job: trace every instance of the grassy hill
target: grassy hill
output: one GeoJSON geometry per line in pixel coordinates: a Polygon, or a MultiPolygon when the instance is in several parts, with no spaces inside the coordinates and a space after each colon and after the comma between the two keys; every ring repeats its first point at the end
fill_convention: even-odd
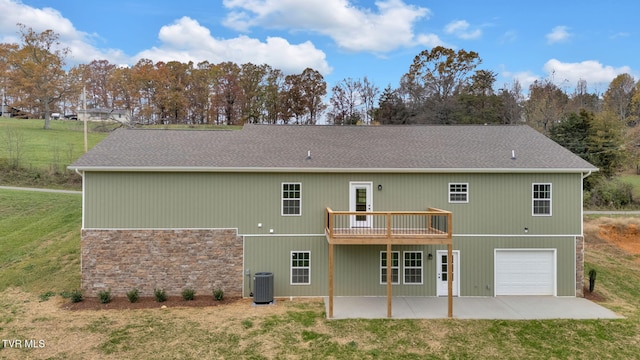
{"type": "MultiPolygon", "coordinates": [[[[276,306],[252,307],[248,301],[204,308],[160,308],[141,310],[99,310],[69,311],[62,305],[69,301],[56,294],[80,288],[80,248],[81,202],[80,195],[0,190],[0,326],[0,339],[24,339],[43,340],[45,347],[30,349],[0,348],[0,358],[67,359],[175,358],[190,359],[200,358],[393,359],[487,358],[524,359],[559,358],[594,359],[637,359],[640,346],[640,255],[624,250],[609,240],[620,238],[616,234],[638,229],[640,218],[620,219],[593,218],[585,223],[586,255],[586,271],[597,269],[596,293],[603,298],[601,304],[626,317],[620,320],[552,320],[530,321],[478,320],[326,320],[321,299],[278,299],[276,306]]],[[[630,232],[632,241],[639,237],[630,232]]]]}
{"type": "MultiPolygon", "coordinates": [[[[65,169],[84,153],[84,126],[83,122],[71,120],[51,120],[51,129],[47,130],[43,129],[44,120],[24,120],[4,118],[0,118],[0,185],[6,185],[51,188],[81,189],[80,176],[65,169]]],[[[121,126],[119,123],[107,122],[89,122],[88,127],[88,148],[90,149],[102,140],[114,129],[121,126]]],[[[152,125],[145,128],[198,129],[238,129],[242,127],[204,125],[198,126],[176,125],[152,125]]]]}
{"type": "MultiPolygon", "coordinates": [[[[84,142],[83,123],[78,121],[64,120],[51,121],[51,129],[47,130],[43,129],[43,120],[25,120],[0,118],[0,159],[4,158],[5,162],[10,156],[7,152],[7,135],[9,131],[23,138],[20,145],[22,152],[20,163],[21,167],[45,170],[62,170],[84,153],[84,142]]],[[[106,137],[111,129],[117,126],[113,124],[91,123],[88,126],[88,147],[92,147],[106,137]]]]}

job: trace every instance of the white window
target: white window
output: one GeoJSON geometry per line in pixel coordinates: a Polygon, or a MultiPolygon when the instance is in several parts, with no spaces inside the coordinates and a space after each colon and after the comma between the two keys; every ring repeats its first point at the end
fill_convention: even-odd
{"type": "Polygon", "coordinates": [[[449,203],[468,203],[468,183],[449,183],[449,203]]]}
{"type": "MultiPolygon", "coordinates": [[[[392,255],[392,261],[391,265],[392,277],[392,284],[399,284],[399,252],[393,250],[392,255]]],[[[387,284],[387,254],[385,250],[380,253],[380,284],[387,284]]]]}
{"type": "Polygon", "coordinates": [[[404,269],[403,267],[404,280],[403,280],[405,284],[423,284],[423,255],[422,251],[407,251],[403,253],[404,261],[404,269]]]}
{"type": "Polygon", "coordinates": [[[290,281],[291,285],[310,285],[310,251],[291,251],[291,277],[290,281]]]}
{"type": "Polygon", "coordinates": [[[281,210],[281,215],[286,216],[301,216],[301,183],[282,183],[282,187],[281,210]]]}
{"type": "Polygon", "coordinates": [[[552,212],[552,200],[551,183],[534,183],[532,187],[532,214],[535,216],[551,216],[552,212]]]}

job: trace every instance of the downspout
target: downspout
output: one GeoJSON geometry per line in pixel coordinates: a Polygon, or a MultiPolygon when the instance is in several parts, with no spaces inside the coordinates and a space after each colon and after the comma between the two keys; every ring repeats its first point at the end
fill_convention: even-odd
{"type": "MultiPolygon", "coordinates": [[[[584,172],[582,175],[580,199],[581,200],[580,235],[582,243],[582,262],[581,264],[582,272],[584,272],[584,179],[585,179],[592,174],[592,170],[590,170],[585,174],[584,172]]],[[[574,239],[574,262],[577,269],[578,263],[577,243],[578,239],[574,239]]],[[[574,278],[574,283],[576,284],[575,295],[577,296],[579,291],[578,286],[583,286],[578,284],[579,276],[577,271],[575,271],[574,278]]],[[[584,281],[584,275],[582,275],[582,281],[584,281]]]]}
{"type": "Polygon", "coordinates": [[[85,189],[84,172],[79,171],[76,167],[75,172],[82,177],[82,214],[81,229],[85,229],[85,189]]]}
{"type": "MultiPolygon", "coordinates": [[[[75,172],[82,177],[82,207],[81,234],[81,248],[82,246],[82,231],[84,230],[85,226],[85,189],[84,172],[80,172],[77,167],[76,169],[75,167],[75,172]]],[[[82,272],[83,266],[82,261],[83,263],[83,257],[81,252],[80,257],[80,264],[81,274],[82,272]]],[[[81,288],[82,286],[82,276],[81,278],[81,288]]]]}

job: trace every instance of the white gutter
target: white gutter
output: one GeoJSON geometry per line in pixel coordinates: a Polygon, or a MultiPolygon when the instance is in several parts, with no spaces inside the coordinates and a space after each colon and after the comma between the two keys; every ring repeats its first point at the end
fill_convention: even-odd
{"type": "Polygon", "coordinates": [[[160,166],[142,167],[138,167],[134,166],[130,167],[120,166],[115,167],[105,166],[77,166],[79,167],[68,167],[77,171],[114,172],[238,172],[293,173],[293,172],[300,173],[586,173],[590,174],[595,169],[581,168],[309,168],[287,167],[164,167],[160,166]]]}
{"type": "MultiPolygon", "coordinates": [[[[585,176],[583,172],[583,174],[582,178],[583,180],[589,176],[591,175],[592,171],[593,170],[589,170],[586,174],[585,176]]],[[[596,171],[598,171],[597,169],[596,171]]]]}

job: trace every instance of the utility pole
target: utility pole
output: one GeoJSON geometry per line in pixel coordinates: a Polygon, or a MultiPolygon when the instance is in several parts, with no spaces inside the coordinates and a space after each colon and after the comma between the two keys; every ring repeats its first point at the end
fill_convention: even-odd
{"type": "Polygon", "coordinates": [[[84,152],[87,153],[88,149],[87,128],[87,122],[86,101],[86,88],[87,87],[83,86],[82,99],[83,107],[83,111],[84,131],[84,152]]]}
{"type": "Polygon", "coordinates": [[[5,88],[2,88],[2,102],[0,106],[0,116],[2,117],[6,117],[6,103],[5,88]]]}

